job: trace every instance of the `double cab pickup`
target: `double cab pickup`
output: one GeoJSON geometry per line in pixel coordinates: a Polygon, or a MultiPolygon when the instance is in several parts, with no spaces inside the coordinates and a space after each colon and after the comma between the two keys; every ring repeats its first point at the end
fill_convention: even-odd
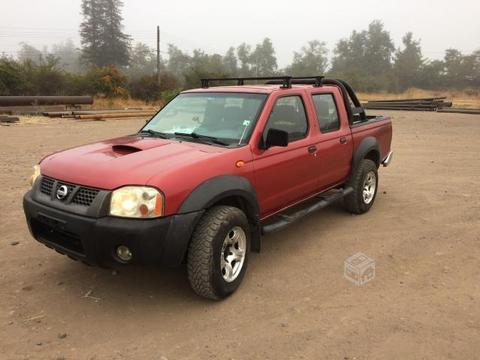
{"type": "Polygon", "coordinates": [[[33,169],[32,188],[24,195],[24,211],[32,236],[41,243],[73,259],[102,266],[137,264],[186,265],[190,284],[197,294],[212,299],[222,299],[235,292],[244,278],[250,253],[260,251],[262,235],[276,231],[336,201],[342,201],[347,210],[356,214],[365,213],[373,206],[378,190],[378,169],[391,161],[392,126],[389,117],[367,116],[352,88],[345,81],[318,76],[302,78],[287,77],[203,79],[201,88],[184,91],[167,104],[135,134],[60,151],[46,157],[33,169]]]}

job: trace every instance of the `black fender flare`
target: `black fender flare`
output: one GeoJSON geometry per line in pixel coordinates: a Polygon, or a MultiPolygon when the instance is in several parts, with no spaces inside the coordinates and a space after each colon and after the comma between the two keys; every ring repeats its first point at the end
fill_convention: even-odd
{"type": "Polygon", "coordinates": [[[365,137],[362,141],[355,152],[353,156],[351,171],[350,176],[349,174],[349,179],[355,174],[356,170],[360,163],[366,156],[366,155],[372,151],[375,152],[378,160],[376,163],[377,167],[379,166],[380,156],[380,148],[377,139],[374,137],[365,137]]]}
{"type": "Polygon", "coordinates": [[[255,189],[248,179],[241,176],[225,175],[212,178],[202,183],[193,190],[187,197],[180,206],[178,213],[181,214],[195,212],[205,210],[224,199],[232,197],[240,198],[245,208],[244,210],[251,225],[251,237],[252,241],[251,246],[252,251],[260,251],[261,244],[260,243],[260,212],[255,189]]]}

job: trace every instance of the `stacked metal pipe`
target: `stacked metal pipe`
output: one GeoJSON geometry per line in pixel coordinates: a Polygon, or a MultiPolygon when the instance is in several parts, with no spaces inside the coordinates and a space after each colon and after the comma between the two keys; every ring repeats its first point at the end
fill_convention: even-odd
{"type": "Polygon", "coordinates": [[[453,102],[445,101],[446,97],[434,97],[432,98],[404,99],[386,100],[372,100],[362,105],[367,109],[374,109],[397,110],[424,111],[437,111],[441,109],[451,107],[453,102]]]}

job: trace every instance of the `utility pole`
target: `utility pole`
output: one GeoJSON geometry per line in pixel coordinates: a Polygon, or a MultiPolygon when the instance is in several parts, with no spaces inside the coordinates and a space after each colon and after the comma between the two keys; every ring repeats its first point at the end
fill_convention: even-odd
{"type": "Polygon", "coordinates": [[[159,86],[161,81],[160,78],[160,28],[161,27],[157,26],[157,82],[159,86]]]}

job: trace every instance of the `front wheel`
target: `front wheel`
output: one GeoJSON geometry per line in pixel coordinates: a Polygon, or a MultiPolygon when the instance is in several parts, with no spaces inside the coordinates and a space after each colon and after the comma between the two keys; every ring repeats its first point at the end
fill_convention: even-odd
{"type": "Polygon", "coordinates": [[[233,293],[239,286],[246,271],[250,246],[250,234],[248,221],[246,216],[240,209],[229,206],[217,206],[208,210],[200,220],[194,231],[187,256],[187,263],[188,277],[192,288],[198,295],[215,300],[224,298],[233,293]]]}
{"type": "Polygon", "coordinates": [[[371,159],[363,159],[347,184],[347,186],[353,188],[353,192],[352,192],[344,198],[344,205],[347,210],[356,214],[361,214],[367,212],[373,204],[375,200],[378,188],[378,173],[376,165],[371,159]]]}

